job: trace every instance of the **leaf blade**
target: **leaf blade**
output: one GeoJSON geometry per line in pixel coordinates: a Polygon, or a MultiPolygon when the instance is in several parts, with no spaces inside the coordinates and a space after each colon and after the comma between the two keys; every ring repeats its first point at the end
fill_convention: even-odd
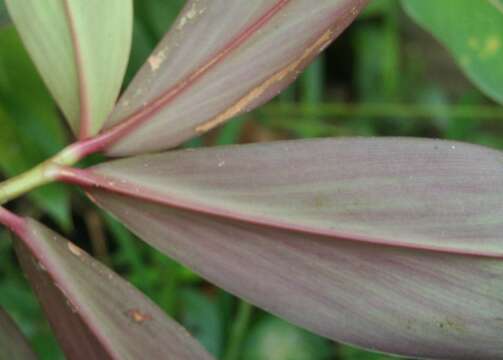
{"type": "Polygon", "coordinates": [[[81,250],[34,220],[25,219],[25,229],[20,232],[21,239],[15,243],[17,256],[32,285],[67,356],[73,359],[87,359],[91,358],[110,359],[133,359],[145,356],[149,358],[160,358],[166,354],[199,359],[210,359],[207,354],[180,326],[170,319],[155,305],[129,284],[81,250]]]}
{"type": "Polygon", "coordinates": [[[119,91],[127,63],[127,59],[130,49],[132,29],[132,0],[116,0],[104,2],[96,1],[62,0],[53,0],[43,3],[24,0],[18,1],[7,0],[7,5],[11,16],[23,40],[46,84],[61,108],[74,132],[84,138],[97,133],[112,109],[119,91]]]}
{"type": "Polygon", "coordinates": [[[499,336],[503,328],[501,317],[503,309],[502,261],[498,259],[465,256],[361,243],[258,226],[251,224],[171,208],[100,190],[92,190],[91,194],[98,204],[114,214],[134,232],[150,244],[188,266],[210,281],[262,308],[321,335],[335,340],[389,353],[407,356],[431,358],[496,358],[502,356],[503,350],[499,336]]]}
{"type": "Polygon", "coordinates": [[[501,152],[459,143],[416,139],[363,139],[286,142],[175,152],[116,161],[76,174],[80,180],[87,174],[86,190],[98,204],[113,214],[144,240],[228,291],[323,336],[364,347],[406,356],[433,358],[496,358],[503,355],[503,348],[498,334],[503,330],[503,272],[501,230],[502,201],[495,189],[501,189],[503,165],[501,152]],[[371,224],[365,241],[361,241],[355,228],[336,232],[353,215],[356,224],[371,224]],[[381,204],[392,195],[395,204],[415,200],[412,213],[397,207],[379,214],[381,204]],[[327,207],[300,195],[318,192],[323,201],[334,200],[334,206],[327,207]],[[384,243],[373,237],[372,230],[379,231],[395,224],[384,243]],[[355,197],[360,205],[342,216],[336,212],[355,197]],[[357,187],[326,187],[330,178],[336,185],[347,184],[357,187]],[[302,226],[305,222],[319,231],[307,231],[302,226]],[[283,184],[294,184],[285,192],[280,189],[283,184]],[[257,214],[269,218],[269,222],[259,221],[257,214]],[[291,216],[288,223],[282,223],[286,214],[291,216]],[[296,213],[298,207],[310,210],[296,213]],[[445,234],[451,234],[451,240],[445,241],[445,234]]]}
{"type": "Polygon", "coordinates": [[[503,257],[503,248],[500,237],[503,213],[502,200],[497,190],[503,185],[503,156],[501,152],[482,147],[455,142],[421,139],[391,138],[385,139],[327,139],[266,143],[170,152],[115,161],[100,165],[89,171],[78,172],[72,177],[78,182],[87,179],[91,185],[170,206],[247,222],[288,229],[301,232],[397,246],[498,257],[503,257]]]}
{"type": "Polygon", "coordinates": [[[250,3],[236,3],[231,1],[222,0],[218,1],[189,1],[171,30],[153,53],[125,93],[106,125],[107,130],[117,138],[107,151],[109,155],[128,155],[173,147],[194,136],[203,133],[237,115],[267,101],[293,80],[301,70],[351,22],[365,4],[366,0],[346,0],[310,2],[306,0],[263,0],[250,3]],[[188,51],[192,52],[190,58],[186,56],[188,51]]]}

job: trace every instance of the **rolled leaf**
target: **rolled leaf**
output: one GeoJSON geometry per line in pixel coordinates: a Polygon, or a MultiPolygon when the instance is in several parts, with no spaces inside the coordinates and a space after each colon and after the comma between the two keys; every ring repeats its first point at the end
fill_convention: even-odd
{"type": "Polygon", "coordinates": [[[21,0],[7,0],[8,10],[30,54],[49,89],[64,113],[74,132],[82,138],[97,134],[112,109],[121,86],[129,55],[132,33],[132,0],[49,0],[43,1],[21,0]]]}
{"type": "Polygon", "coordinates": [[[252,109],[268,100],[289,84],[309,62],[348,26],[368,0],[268,0],[246,1],[222,0],[190,0],[187,4],[170,31],[155,50],[120,100],[114,112],[105,125],[118,141],[107,150],[109,155],[119,156],[141,153],[173,147],[194,136],[205,132],[241,113],[252,109]]]}
{"type": "Polygon", "coordinates": [[[503,330],[503,203],[500,189],[503,185],[503,158],[500,152],[476,146],[453,142],[411,139],[331,139],[228,147],[146,156],[104,164],[92,170],[65,174],[67,180],[82,183],[95,201],[116,216],[147,242],[192,268],[211,281],[257,305],[324,336],[368,348],[401,355],[434,358],[497,358],[503,356],[503,346],[500,335],[503,330]]]}
{"type": "Polygon", "coordinates": [[[183,328],[170,319],[155,305],[131,285],[76,246],[35,221],[26,219],[22,229],[16,229],[21,240],[16,241],[16,251],[21,264],[41,303],[68,359],[160,359],[164,358],[185,359],[208,359],[212,358],[190,336],[183,328]]]}
{"type": "Polygon", "coordinates": [[[36,357],[25,337],[15,323],[4,310],[0,307],[0,344],[1,354],[0,358],[4,359],[25,360],[36,360],[36,357]]]}

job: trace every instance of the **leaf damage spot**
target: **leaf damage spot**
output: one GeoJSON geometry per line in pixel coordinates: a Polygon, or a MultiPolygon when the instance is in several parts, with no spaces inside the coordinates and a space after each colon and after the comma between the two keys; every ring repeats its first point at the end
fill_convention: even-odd
{"type": "Polygon", "coordinates": [[[78,257],[82,256],[82,250],[72,243],[68,241],[67,246],[70,252],[74,255],[78,257]]]}
{"type": "Polygon", "coordinates": [[[448,317],[444,320],[446,321],[439,321],[438,323],[438,327],[443,330],[446,331],[453,331],[459,333],[463,332],[465,330],[465,326],[463,322],[453,319],[448,317]]]}
{"type": "Polygon", "coordinates": [[[499,35],[494,34],[489,36],[483,40],[477,37],[473,36],[469,37],[467,41],[467,44],[469,48],[475,51],[482,60],[492,57],[498,53],[501,48],[502,44],[501,39],[499,35]]]}
{"type": "Polygon", "coordinates": [[[501,40],[499,36],[497,35],[491,35],[493,36],[489,36],[486,40],[484,52],[484,55],[488,57],[495,55],[500,49],[501,47],[501,40]]]}
{"type": "Polygon", "coordinates": [[[131,309],[127,311],[126,310],[126,315],[136,323],[140,324],[146,321],[152,320],[152,318],[149,314],[141,312],[139,309],[131,309]]]}
{"type": "Polygon", "coordinates": [[[162,49],[155,54],[153,54],[148,58],[148,62],[152,71],[154,71],[158,70],[161,65],[164,61],[166,57],[166,49],[162,49]]]}
{"type": "Polygon", "coordinates": [[[205,8],[199,9],[197,9],[197,4],[198,3],[194,2],[191,7],[186,13],[179,21],[176,27],[178,31],[179,30],[183,29],[185,26],[189,21],[193,21],[197,17],[205,12],[205,8]]]}

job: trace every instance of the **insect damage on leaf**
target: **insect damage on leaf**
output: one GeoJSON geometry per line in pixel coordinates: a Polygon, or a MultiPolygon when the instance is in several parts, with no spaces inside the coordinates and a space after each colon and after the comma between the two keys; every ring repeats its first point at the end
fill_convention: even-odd
{"type": "Polygon", "coordinates": [[[138,309],[131,309],[127,311],[126,310],[126,315],[136,323],[141,324],[146,321],[152,320],[152,316],[146,313],[144,313],[138,309]]]}

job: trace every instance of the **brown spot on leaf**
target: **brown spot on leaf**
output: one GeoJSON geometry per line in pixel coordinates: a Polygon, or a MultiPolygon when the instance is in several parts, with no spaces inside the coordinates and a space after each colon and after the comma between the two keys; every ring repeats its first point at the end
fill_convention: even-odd
{"type": "Polygon", "coordinates": [[[68,242],[67,245],[70,252],[76,256],[81,256],[82,254],[82,250],[72,243],[70,242],[68,242]]]}
{"type": "Polygon", "coordinates": [[[140,324],[146,321],[152,320],[152,317],[148,314],[142,312],[138,309],[131,309],[126,312],[126,315],[136,323],[140,324]]]}

